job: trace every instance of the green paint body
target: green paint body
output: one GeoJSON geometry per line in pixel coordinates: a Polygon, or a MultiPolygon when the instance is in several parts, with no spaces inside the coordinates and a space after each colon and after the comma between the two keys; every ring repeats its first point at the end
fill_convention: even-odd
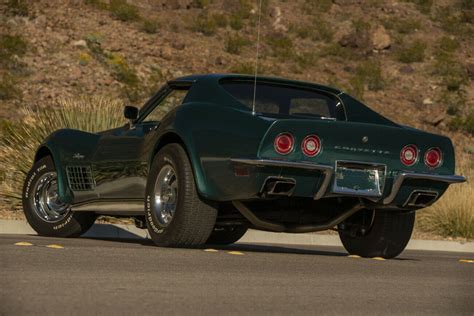
{"type": "MultiPolygon", "coordinates": [[[[315,89],[339,98],[345,108],[345,118],[336,120],[312,119],[275,119],[256,114],[233,98],[220,86],[219,81],[225,79],[252,80],[250,76],[228,75],[201,75],[181,78],[171,82],[154,97],[156,102],[173,85],[192,85],[183,104],[173,110],[159,123],[136,123],[134,130],[127,126],[96,134],[67,129],[54,132],[46,139],[39,152],[47,148],[52,155],[59,175],[60,195],[64,201],[75,204],[99,199],[143,199],[147,175],[152,159],[161,146],[171,141],[179,141],[186,149],[194,171],[195,180],[198,191],[204,198],[215,201],[247,200],[257,198],[266,178],[270,176],[281,176],[295,179],[297,184],[292,196],[312,197],[322,183],[322,174],[316,171],[271,167],[260,168],[248,167],[248,176],[237,175],[230,158],[277,159],[295,162],[309,162],[335,167],[337,160],[385,164],[387,169],[383,197],[389,194],[395,176],[403,171],[444,175],[454,175],[455,159],[453,146],[449,138],[398,125],[383,117],[341,91],[326,86],[280,79],[259,77],[258,81],[315,89]],[[95,190],[77,192],[70,189],[66,173],[66,166],[90,166],[97,186],[95,190]],[[280,132],[291,132],[295,138],[295,148],[290,154],[283,156],[275,152],[273,141],[280,132]],[[318,135],[322,143],[322,151],[315,157],[308,157],[303,154],[299,144],[309,133],[318,135]],[[408,167],[400,162],[400,151],[406,144],[414,144],[420,149],[419,160],[415,165],[408,167]],[[443,153],[443,163],[439,168],[431,169],[423,163],[423,155],[430,147],[439,147],[443,153]],[[363,142],[365,136],[369,141],[363,142]]],[[[408,180],[403,186],[392,204],[394,208],[401,207],[414,189],[434,191],[441,196],[449,184],[426,180],[408,180]]],[[[143,113],[153,102],[149,101],[140,112],[143,113]]],[[[332,183],[325,194],[331,197],[332,183]]]]}

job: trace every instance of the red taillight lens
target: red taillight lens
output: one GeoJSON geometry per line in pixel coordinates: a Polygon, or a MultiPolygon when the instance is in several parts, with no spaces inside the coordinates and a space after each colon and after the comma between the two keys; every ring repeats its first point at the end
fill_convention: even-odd
{"type": "Polygon", "coordinates": [[[288,154],[293,150],[294,144],[294,140],[293,136],[289,133],[280,133],[275,139],[274,144],[274,148],[277,153],[284,155],[288,154]]]}
{"type": "Polygon", "coordinates": [[[440,149],[438,148],[430,148],[425,154],[424,158],[426,166],[430,168],[436,168],[440,166],[442,162],[442,153],[440,149]]]}
{"type": "Polygon", "coordinates": [[[319,137],[315,135],[309,135],[304,138],[304,139],[301,145],[303,153],[307,156],[309,157],[313,157],[319,154],[319,153],[321,149],[321,143],[319,137]]]}
{"type": "Polygon", "coordinates": [[[416,145],[406,145],[401,151],[400,155],[400,159],[403,164],[407,166],[411,166],[415,164],[417,162],[418,158],[418,153],[419,151],[416,145]]]}

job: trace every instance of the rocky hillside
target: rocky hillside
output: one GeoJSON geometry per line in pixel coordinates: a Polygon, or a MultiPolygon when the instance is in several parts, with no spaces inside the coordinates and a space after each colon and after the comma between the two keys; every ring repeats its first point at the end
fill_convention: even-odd
{"type": "MultiPolygon", "coordinates": [[[[58,0],[50,1],[2,0],[0,4],[0,119],[13,120],[19,106],[36,104],[47,106],[52,99],[84,95],[108,95],[139,105],[165,80],[186,74],[217,72],[252,73],[255,55],[257,31],[257,0],[58,0]]],[[[474,124],[474,26],[474,1],[470,0],[262,0],[261,72],[265,74],[305,80],[337,86],[362,99],[373,108],[397,122],[454,137],[461,160],[472,161],[474,124]]]]}

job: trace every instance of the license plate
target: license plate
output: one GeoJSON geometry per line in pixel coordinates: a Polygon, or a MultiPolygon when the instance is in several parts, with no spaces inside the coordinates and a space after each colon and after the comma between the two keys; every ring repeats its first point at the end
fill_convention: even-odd
{"type": "Polygon", "coordinates": [[[381,197],[382,193],[382,188],[384,180],[385,166],[379,166],[360,164],[338,162],[336,165],[336,169],[333,192],[337,193],[358,196],[381,197]]]}

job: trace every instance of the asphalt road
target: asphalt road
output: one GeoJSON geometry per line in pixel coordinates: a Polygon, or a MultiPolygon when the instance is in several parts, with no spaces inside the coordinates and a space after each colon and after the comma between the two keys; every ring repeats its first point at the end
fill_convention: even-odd
{"type": "Polygon", "coordinates": [[[35,314],[112,314],[156,314],[160,313],[187,314],[337,314],[345,313],[356,314],[459,314],[474,315],[474,263],[461,261],[474,259],[472,254],[412,251],[406,251],[396,260],[379,260],[348,257],[342,248],[240,244],[212,251],[208,249],[166,249],[154,247],[149,241],[123,241],[49,238],[19,235],[0,235],[0,315],[35,314]],[[19,242],[27,242],[33,245],[14,245],[19,242]],[[47,248],[48,244],[62,247],[47,248]]]}

